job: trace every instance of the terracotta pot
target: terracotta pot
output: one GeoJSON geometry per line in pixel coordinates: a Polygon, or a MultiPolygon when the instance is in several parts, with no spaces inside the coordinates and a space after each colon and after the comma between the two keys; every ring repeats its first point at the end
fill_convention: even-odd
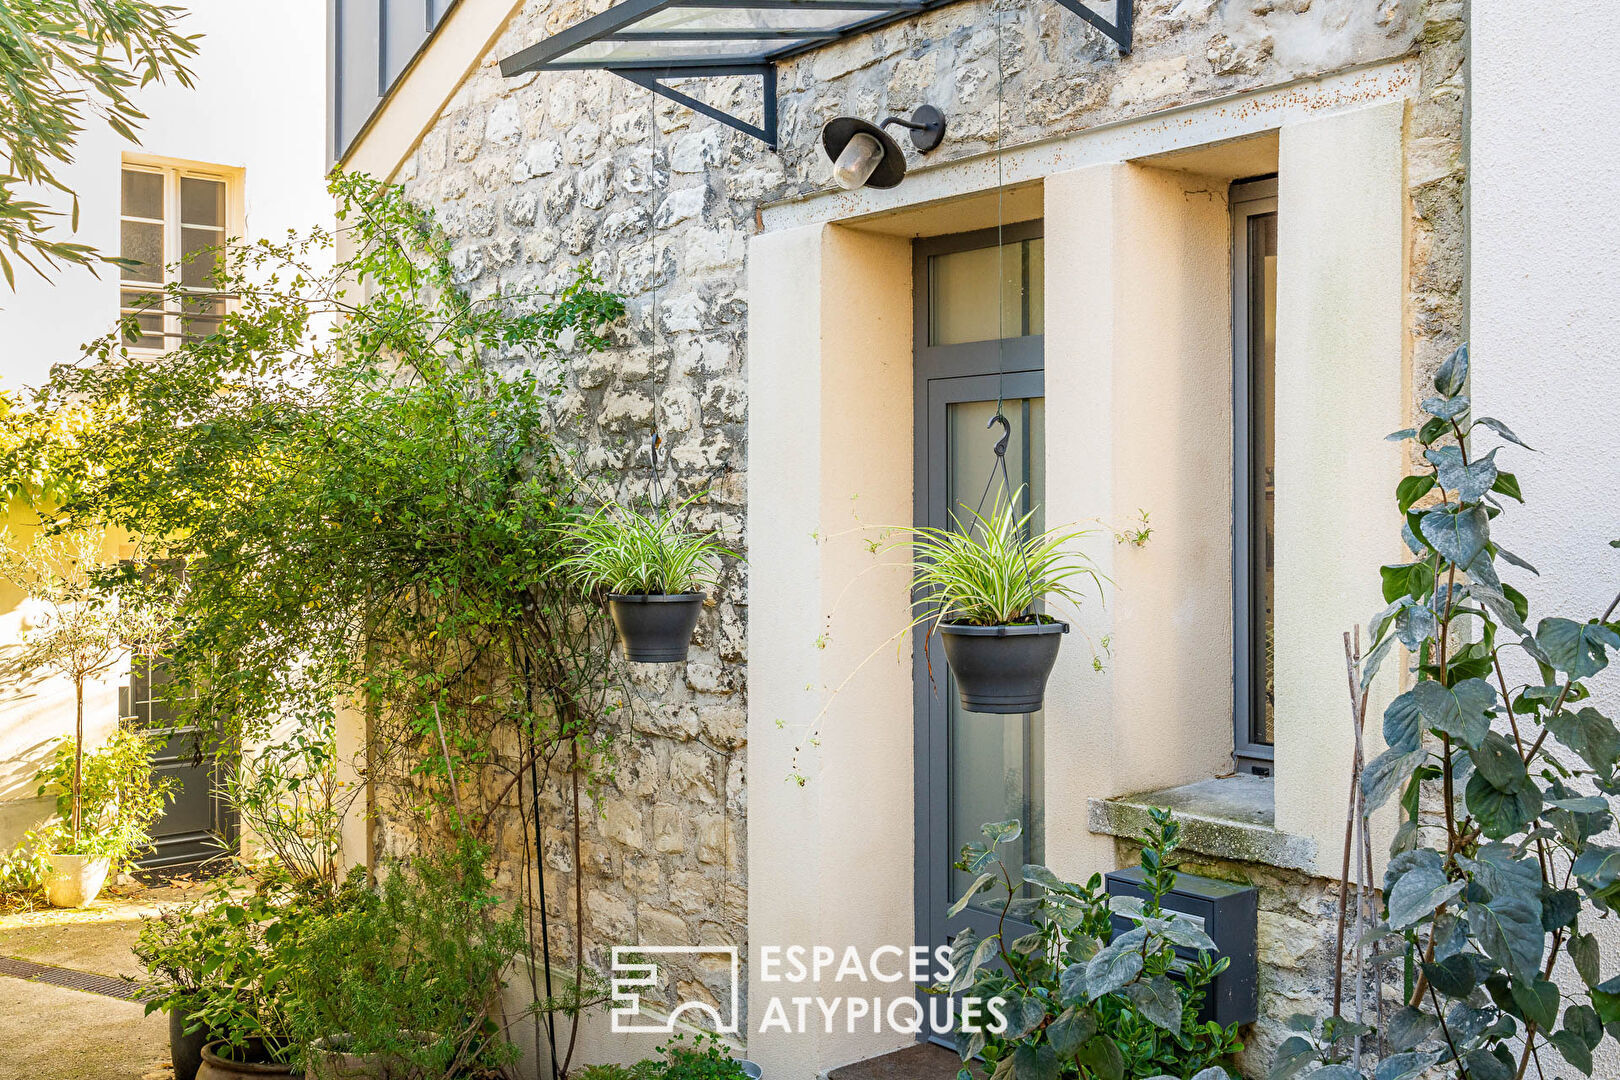
{"type": "Polygon", "coordinates": [[[293,1077],[298,1075],[291,1063],[272,1063],[259,1040],[249,1040],[249,1045],[241,1056],[247,1060],[237,1061],[230,1057],[231,1052],[225,1041],[213,1041],[202,1048],[202,1064],[197,1074],[197,1080],[264,1080],[275,1077],[293,1077]]]}
{"type": "Polygon", "coordinates": [[[680,663],[687,659],[691,636],[700,616],[704,598],[704,593],[680,594],[610,594],[608,598],[610,614],[625,648],[626,658],[632,662],[653,663],[680,663]]]}
{"type": "Polygon", "coordinates": [[[311,1044],[306,1062],[305,1076],[310,1080],[387,1080],[386,1055],[353,1053],[348,1050],[350,1039],[346,1036],[336,1036],[317,1040],[311,1044]]]}
{"type": "Polygon", "coordinates": [[[50,870],[45,885],[47,899],[54,908],[82,908],[94,901],[105,884],[110,868],[110,861],[105,857],[53,853],[48,856],[50,870]]]}
{"type": "Polygon", "coordinates": [[[1067,623],[1050,622],[989,626],[975,626],[945,623],[939,626],[947,660],[956,680],[962,708],[970,713],[1021,714],[1039,711],[1043,705],[1045,685],[1057,657],[1062,635],[1070,630],[1067,623]]]}

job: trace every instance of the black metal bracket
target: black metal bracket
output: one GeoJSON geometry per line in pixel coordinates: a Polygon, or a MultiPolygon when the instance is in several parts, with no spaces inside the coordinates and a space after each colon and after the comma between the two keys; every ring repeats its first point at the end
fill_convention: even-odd
{"type": "Polygon", "coordinates": [[[608,68],[614,73],[658,95],[682,105],[763,142],[773,151],[778,149],[779,135],[778,125],[776,68],[774,63],[715,66],[685,66],[661,68],[608,68]],[[663,79],[737,77],[760,77],[762,88],[763,115],[761,125],[757,126],[664,84],[663,79]]]}
{"type": "Polygon", "coordinates": [[[1134,0],[1116,0],[1115,20],[1111,22],[1087,6],[1080,0],[1056,0],[1063,6],[1097,29],[1114,42],[1122,55],[1130,55],[1133,43],[1134,0]]]}

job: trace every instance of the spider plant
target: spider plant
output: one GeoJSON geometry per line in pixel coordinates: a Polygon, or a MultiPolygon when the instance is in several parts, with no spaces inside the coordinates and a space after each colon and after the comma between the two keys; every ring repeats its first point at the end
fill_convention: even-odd
{"type": "Polygon", "coordinates": [[[1032,535],[1029,527],[1036,510],[1019,515],[1016,508],[1023,491],[1021,487],[1010,500],[999,496],[988,517],[970,509],[968,519],[958,519],[959,529],[915,528],[910,542],[916,569],[916,583],[924,591],[928,611],[913,624],[990,626],[1057,621],[1035,609],[1049,598],[1060,597],[1078,606],[1087,578],[1100,594],[1103,578],[1090,559],[1070,546],[1093,531],[1060,527],[1032,535]]]}
{"type": "Polygon", "coordinates": [[[576,550],[559,562],[560,569],[576,581],[590,587],[599,587],[611,594],[634,595],[675,595],[702,592],[718,583],[719,556],[737,554],[722,546],[714,534],[689,531],[676,524],[701,492],[665,513],[656,510],[646,513],[614,503],[606,504],[590,515],[560,527],[576,550]]]}

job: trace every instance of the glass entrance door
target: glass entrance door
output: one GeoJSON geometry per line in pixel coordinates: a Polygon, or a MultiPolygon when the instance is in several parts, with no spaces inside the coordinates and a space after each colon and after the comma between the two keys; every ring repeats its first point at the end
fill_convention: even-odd
{"type": "MultiPolygon", "coordinates": [[[[1037,510],[1031,526],[1044,529],[1045,444],[1040,297],[1044,280],[1039,222],[1004,229],[999,252],[996,231],[917,242],[918,297],[916,361],[916,521],[935,528],[969,528],[974,510],[987,516],[998,498],[1019,497],[1021,511],[1037,510]],[[987,428],[1000,396],[1011,431],[1006,459],[1012,492],[997,474],[993,448],[1001,431],[987,428]]],[[[1015,818],[1024,824],[1022,838],[1000,849],[1014,882],[1020,880],[1023,863],[1044,861],[1044,727],[1042,715],[1002,716],[963,712],[937,636],[916,651],[915,696],[917,763],[917,924],[920,944],[937,948],[971,925],[982,935],[996,932],[996,915],[975,903],[949,921],[944,912],[972,880],[952,867],[964,844],[981,841],[983,824],[1015,818]]]]}

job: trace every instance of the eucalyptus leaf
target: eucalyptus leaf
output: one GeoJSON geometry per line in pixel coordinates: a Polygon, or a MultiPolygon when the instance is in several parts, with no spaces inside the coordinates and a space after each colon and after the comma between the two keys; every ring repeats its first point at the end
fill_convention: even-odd
{"type": "Polygon", "coordinates": [[[1385,1037],[1390,1048],[1397,1053],[1414,1049],[1438,1033],[1438,1019],[1434,1016],[1407,1005],[1392,1014],[1386,1024],[1385,1037]]]}
{"type": "Polygon", "coordinates": [[[1603,1034],[1602,1025],[1595,1011],[1590,1006],[1578,1003],[1570,1005],[1565,1011],[1564,1020],[1565,1029],[1571,1032],[1589,1048],[1594,1050],[1600,1044],[1603,1034]]]}
{"type": "Polygon", "coordinates": [[[989,823],[982,826],[982,831],[988,841],[992,844],[1005,844],[1014,842],[1022,836],[1023,832],[1022,824],[1017,818],[1005,821],[989,823]]]}
{"type": "Polygon", "coordinates": [[[1115,992],[1138,977],[1144,968],[1140,951],[1146,939],[1146,931],[1139,928],[1118,936],[1088,963],[1085,976],[1087,1000],[1093,1000],[1105,994],[1115,992]]]}
{"type": "Polygon", "coordinates": [[[1113,1040],[1103,1035],[1098,1035],[1085,1042],[1076,1056],[1076,1060],[1083,1066],[1091,1071],[1096,1080],[1122,1080],[1125,1075],[1125,1065],[1123,1055],[1113,1040]]]}
{"type": "Polygon", "coordinates": [[[1527,779],[1527,772],[1523,760],[1513,745],[1499,733],[1492,731],[1487,733],[1479,745],[1467,751],[1477,771],[1492,786],[1504,791],[1510,791],[1524,784],[1527,779]]]}
{"type": "Polygon", "coordinates": [[[1542,798],[1540,789],[1527,779],[1511,789],[1503,790],[1493,785],[1477,772],[1469,780],[1465,788],[1465,799],[1469,811],[1477,820],[1484,835],[1492,840],[1503,840],[1528,827],[1542,811],[1542,798]]]}
{"type": "Polygon", "coordinates": [[[1439,1052],[1409,1052],[1392,1055],[1379,1062],[1374,1072],[1374,1080],[1416,1080],[1429,1068],[1444,1056],[1439,1052]]]}
{"type": "Polygon", "coordinates": [[[1586,1045],[1579,1036],[1568,1030],[1560,1030],[1548,1036],[1548,1041],[1553,1045],[1568,1064],[1585,1075],[1591,1076],[1594,1066],[1592,1048],[1586,1045]]]}
{"type": "Polygon", "coordinates": [[[1300,1035],[1291,1035],[1281,1043],[1274,1056],[1268,1080],[1290,1080],[1305,1067],[1317,1060],[1317,1051],[1313,1042],[1300,1035]]]}
{"type": "Polygon", "coordinates": [[[1496,555],[1510,564],[1525,570],[1539,577],[1539,572],[1533,565],[1509,551],[1498,546],[1496,555]]]}
{"type": "Polygon", "coordinates": [[[1571,871],[1580,882],[1596,892],[1606,889],[1620,879],[1620,848],[1593,842],[1577,857],[1571,871]]]}
{"type": "Polygon", "coordinates": [[[1364,794],[1369,811],[1379,809],[1404,786],[1416,770],[1427,761],[1429,754],[1426,748],[1419,746],[1415,748],[1390,747],[1364,767],[1361,779],[1364,794]]]}
{"type": "Polygon", "coordinates": [[[1511,994],[1526,1020],[1534,1022],[1543,1031],[1549,1030],[1556,1024],[1560,1000],[1557,986],[1550,981],[1539,979],[1532,981],[1513,979],[1511,985],[1511,994]]]}
{"type": "Polygon", "coordinates": [[[995,874],[985,873],[979,875],[972,884],[947,910],[947,916],[954,918],[966,907],[977,894],[985,890],[995,879],[995,874]]]}
{"type": "Polygon", "coordinates": [[[1573,965],[1584,983],[1589,987],[1595,987],[1600,982],[1600,949],[1595,935],[1588,933],[1572,935],[1567,944],[1567,951],[1573,965]]]}

